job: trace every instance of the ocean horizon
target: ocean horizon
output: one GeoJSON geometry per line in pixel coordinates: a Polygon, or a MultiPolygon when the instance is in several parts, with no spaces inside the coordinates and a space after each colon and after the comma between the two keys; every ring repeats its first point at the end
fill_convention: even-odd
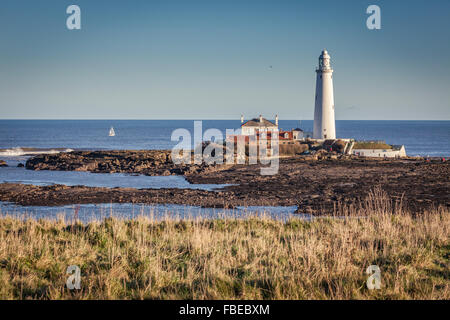
{"type": "MultiPolygon", "coordinates": [[[[172,132],[179,128],[188,129],[193,136],[194,126],[194,120],[94,120],[0,120],[0,158],[15,156],[20,156],[20,149],[24,148],[85,150],[170,149],[179,142],[171,140],[172,132]],[[115,128],[116,136],[109,138],[108,133],[111,127],[115,128]]],[[[450,120],[336,120],[336,132],[337,138],[353,138],[359,140],[384,140],[387,144],[404,145],[408,156],[450,157],[450,120]]],[[[202,120],[202,131],[212,128],[218,129],[225,135],[225,129],[238,129],[242,123],[238,120],[202,120]]],[[[279,129],[288,130],[299,127],[308,132],[313,130],[313,120],[279,120],[279,129]]]]}

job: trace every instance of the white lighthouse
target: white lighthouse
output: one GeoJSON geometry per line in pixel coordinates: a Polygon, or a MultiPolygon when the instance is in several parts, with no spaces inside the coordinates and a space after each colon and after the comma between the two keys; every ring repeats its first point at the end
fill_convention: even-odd
{"type": "Polygon", "coordinates": [[[325,48],[319,58],[319,66],[315,73],[317,74],[316,81],[316,90],[315,103],[314,122],[313,139],[336,139],[335,126],[335,122],[334,99],[332,75],[333,71],[330,64],[330,57],[325,48]]]}

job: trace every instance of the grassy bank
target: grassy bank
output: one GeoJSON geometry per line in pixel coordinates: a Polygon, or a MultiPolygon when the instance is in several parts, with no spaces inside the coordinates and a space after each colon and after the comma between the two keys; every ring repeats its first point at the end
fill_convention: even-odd
{"type": "Polygon", "coordinates": [[[296,219],[284,222],[261,218],[181,221],[171,220],[157,222],[148,218],[126,221],[111,219],[86,225],[78,224],[68,225],[62,221],[24,221],[10,217],[0,218],[0,299],[7,299],[285,299],[450,299],[449,261],[450,249],[449,236],[450,222],[448,209],[438,209],[415,216],[396,208],[382,195],[378,195],[357,209],[340,208],[338,214],[348,216],[344,219],[322,218],[309,222],[296,219]],[[69,291],[66,287],[66,270],[69,265],[78,265],[81,269],[81,289],[69,291]],[[366,267],[377,264],[381,270],[381,290],[366,289],[366,267]]]}

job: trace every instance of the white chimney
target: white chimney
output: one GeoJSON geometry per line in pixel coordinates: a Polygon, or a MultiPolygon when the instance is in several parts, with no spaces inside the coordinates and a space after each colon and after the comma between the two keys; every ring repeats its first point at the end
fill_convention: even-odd
{"type": "Polygon", "coordinates": [[[275,125],[278,126],[278,115],[276,115],[275,118],[275,125]]]}
{"type": "Polygon", "coordinates": [[[259,122],[262,123],[263,122],[263,118],[261,114],[259,117],[259,122]]]}
{"type": "Polygon", "coordinates": [[[241,113],[241,123],[244,123],[244,117],[241,113]]]}

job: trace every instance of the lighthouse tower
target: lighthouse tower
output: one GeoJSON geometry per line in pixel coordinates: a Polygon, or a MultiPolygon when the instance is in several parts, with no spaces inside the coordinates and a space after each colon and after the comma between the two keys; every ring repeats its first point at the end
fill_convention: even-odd
{"type": "Polygon", "coordinates": [[[335,128],[335,122],[334,99],[332,75],[333,71],[330,64],[330,57],[327,51],[324,49],[319,57],[319,66],[316,71],[317,75],[316,80],[315,113],[314,114],[314,122],[313,139],[336,139],[335,128]]]}

